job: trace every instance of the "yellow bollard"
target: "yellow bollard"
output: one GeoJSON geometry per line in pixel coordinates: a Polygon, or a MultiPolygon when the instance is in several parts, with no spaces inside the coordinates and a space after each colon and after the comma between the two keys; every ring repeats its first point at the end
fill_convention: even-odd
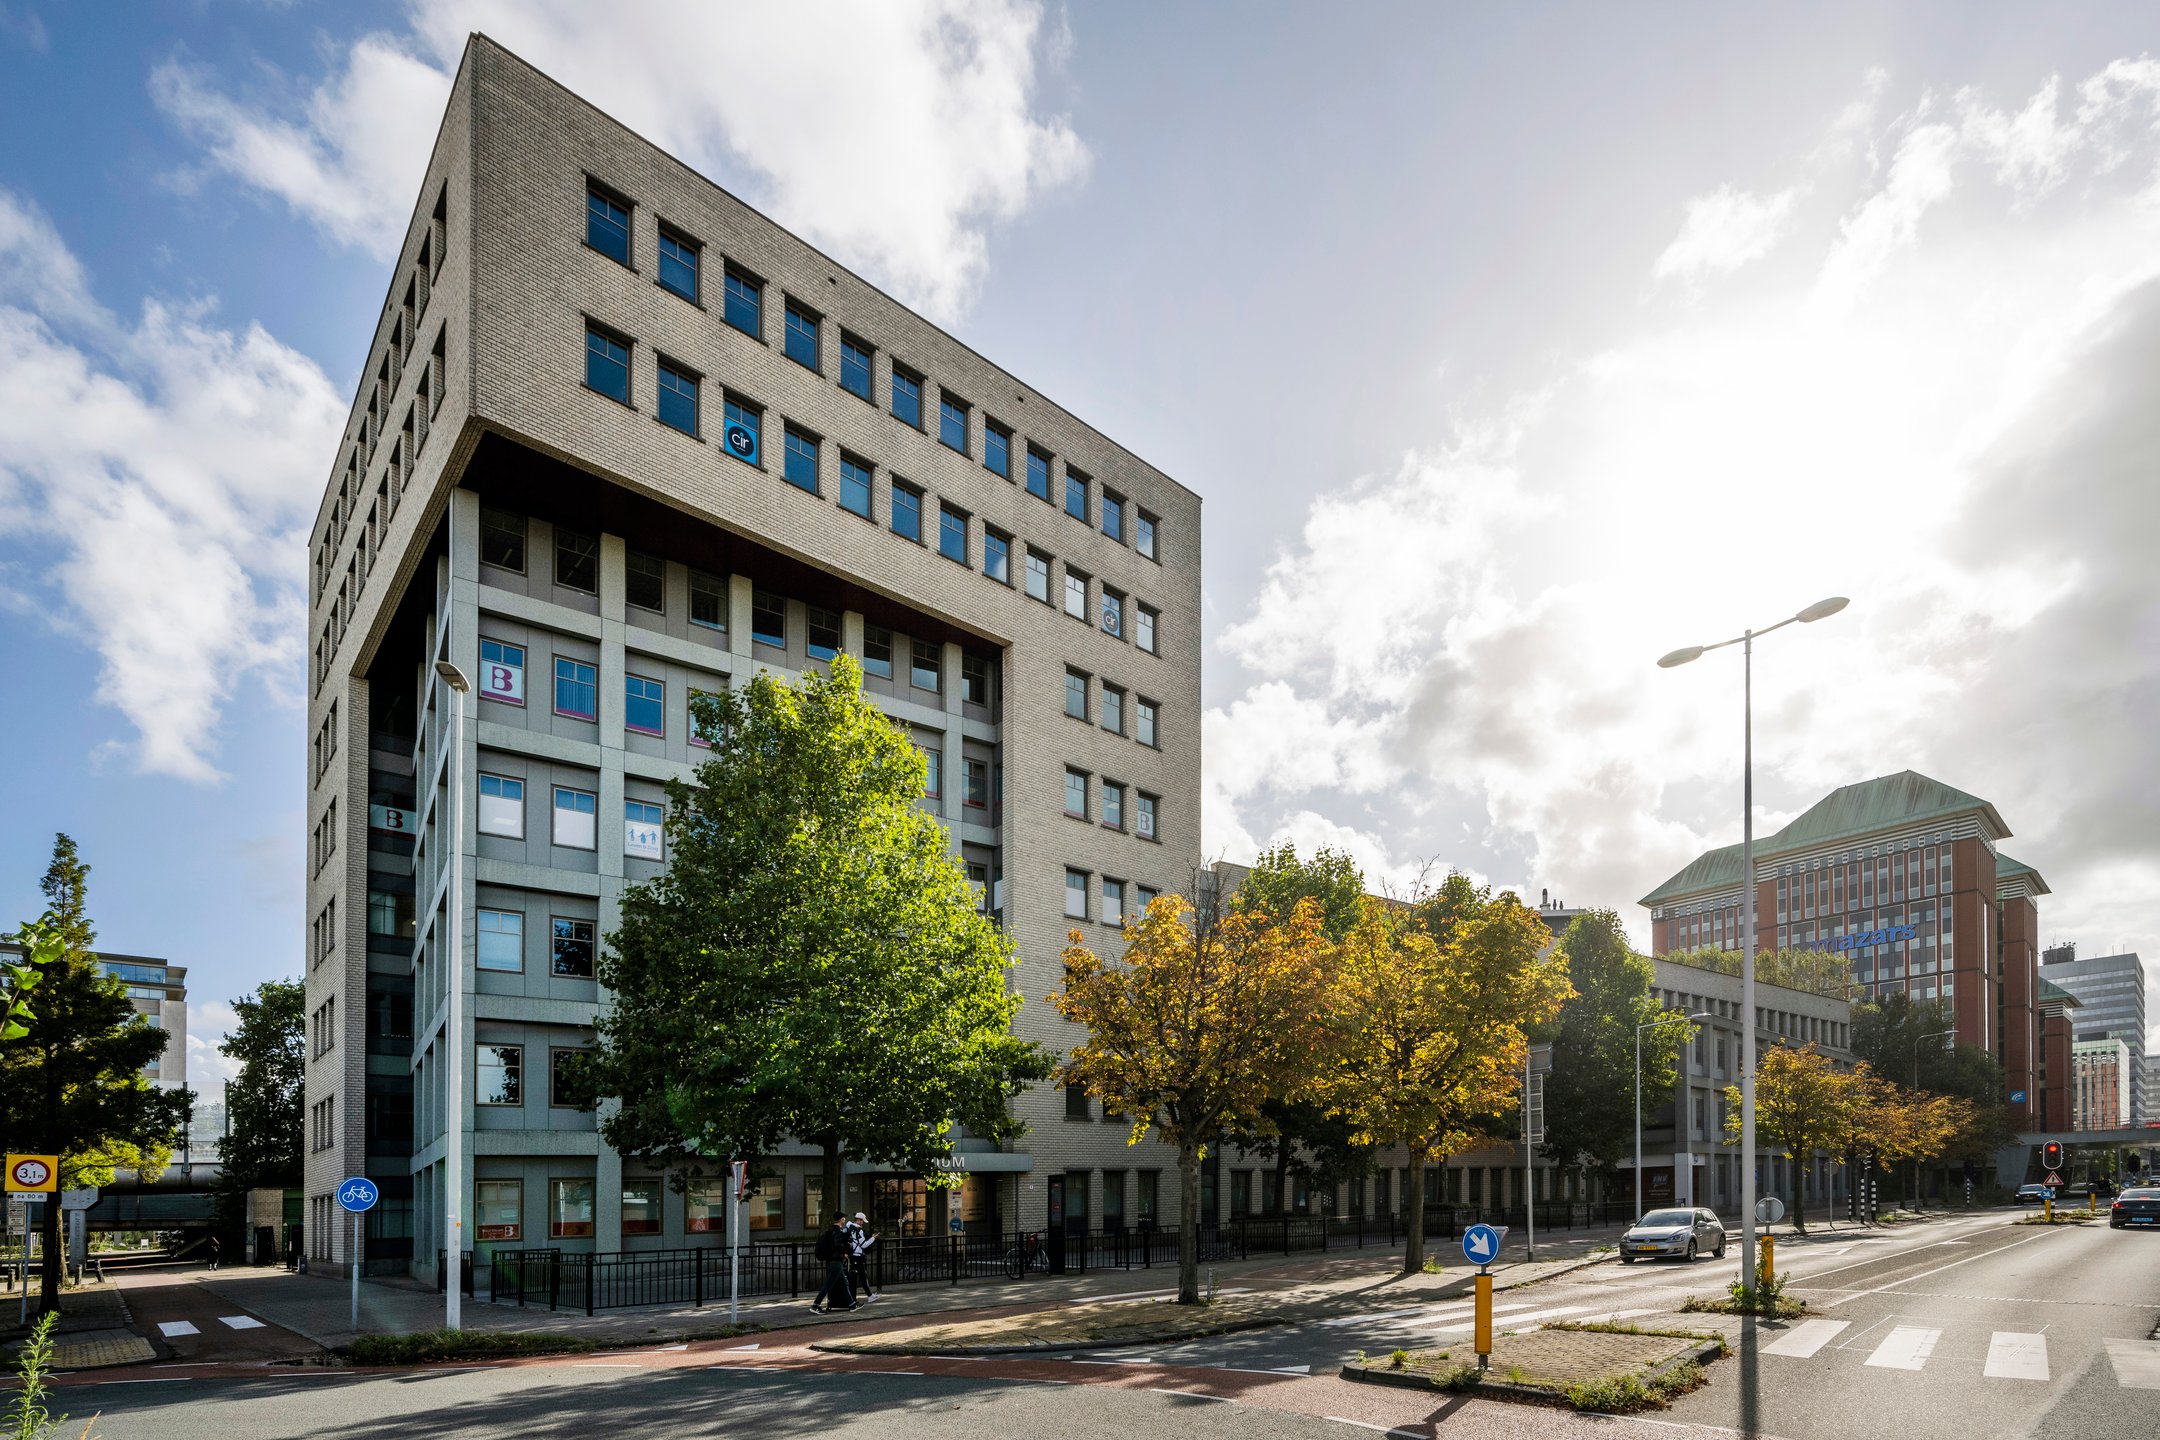
{"type": "Polygon", "coordinates": [[[2043,1219],[2051,1224],[2052,1221],[2052,1196],[2045,1197],[2043,1202],[2044,1208],[2043,1219]]]}
{"type": "Polygon", "coordinates": [[[1493,1347],[1492,1275],[1480,1272],[1474,1279],[1475,1312],[1474,1325],[1474,1347],[1478,1357],[1480,1372],[1485,1369],[1493,1347]]]}
{"type": "Polygon", "coordinates": [[[1775,1241],[1773,1236],[1767,1233],[1762,1236],[1760,1268],[1763,1282],[1772,1282],[1775,1278],[1775,1241]]]}

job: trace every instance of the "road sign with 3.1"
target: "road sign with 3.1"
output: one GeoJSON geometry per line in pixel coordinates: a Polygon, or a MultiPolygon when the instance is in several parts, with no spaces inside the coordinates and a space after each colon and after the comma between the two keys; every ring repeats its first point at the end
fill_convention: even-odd
{"type": "Polygon", "coordinates": [[[1465,1228],[1461,1237],[1461,1245],[1466,1258],[1473,1263],[1481,1265],[1489,1264],[1498,1257],[1507,1227],[1496,1227],[1482,1223],[1475,1223],[1465,1228]]]}
{"type": "Polygon", "coordinates": [[[350,1212],[359,1213],[370,1209],[377,1203],[379,1192],[375,1184],[364,1177],[350,1177],[338,1187],[337,1197],[340,1205],[350,1212]]]}

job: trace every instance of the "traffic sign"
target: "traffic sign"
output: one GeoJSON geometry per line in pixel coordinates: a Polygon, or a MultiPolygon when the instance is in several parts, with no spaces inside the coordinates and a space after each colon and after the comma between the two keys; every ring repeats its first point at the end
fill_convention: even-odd
{"type": "Polygon", "coordinates": [[[6,1159],[5,1191],[13,1193],[54,1193],[58,1187],[58,1157],[53,1155],[7,1154],[6,1159]]]}
{"type": "Polygon", "coordinates": [[[1475,1223],[1463,1229],[1461,1245],[1466,1258],[1473,1263],[1481,1265],[1489,1264],[1498,1257],[1506,1227],[1496,1227],[1482,1223],[1475,1223]]]}
{"type": "Polygon", "coordinates": [[[98,1187],[64,1190],[60,1192],[60,1203],[63,1211],[85,1211],[93,1207],[98,1203],[100,1192],[98,1187]]]}
{"type": "Polygon", "coordinates": [[[1756,1206],[1756,1217],[1759,1223],[1767,1225],[1776,1223],[1784,1218],[1785,1207],[1781,1199],[1774,1195],[1766,1195],[1759,1199],[1756,1206]]]}
{"type": "Polygon", "coordinates": [[[379,1200],[379,1191],[375,1184],[364,1177],[350,1177],[341,1184],[337,1193],[339,1204],[348,1211],[357,1214],[371,1209],[379,1200]]]}
{"type": "Polygon", "coordinates": [[[2063,1182],[2059,1173],[2052,1171],[2045,1177],[2044,1183],[2050,1187],[2061,1187],[2063,1182]]]}

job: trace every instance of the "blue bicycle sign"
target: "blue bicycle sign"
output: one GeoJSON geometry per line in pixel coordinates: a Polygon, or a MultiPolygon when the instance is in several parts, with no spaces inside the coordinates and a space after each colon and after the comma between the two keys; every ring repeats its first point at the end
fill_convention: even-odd
{"type": "Polygon", "coordinates": [[[337,1191],[338,1202],[346,1210],[357,1214],[368,1210],[375,1206],[379,1198],[379,1188],[371,1181],[363,1177],[351,1177],[342,1182],[337,1191]]]}

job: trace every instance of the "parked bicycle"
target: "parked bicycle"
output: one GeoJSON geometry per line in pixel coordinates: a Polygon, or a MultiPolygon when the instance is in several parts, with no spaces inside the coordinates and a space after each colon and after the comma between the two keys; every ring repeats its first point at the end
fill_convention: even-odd
{"type": "Polygon", "coordinates": [[[1008,1278],[1016,1280],[1023,1278],[1030,1270],[1039,1269],[1046,1273],[1049,1269],[1049,1259],[1039,1232],[1026,1232],[1008,1252],[1006,1258],[1006,1271],[1008,1278]]]}

